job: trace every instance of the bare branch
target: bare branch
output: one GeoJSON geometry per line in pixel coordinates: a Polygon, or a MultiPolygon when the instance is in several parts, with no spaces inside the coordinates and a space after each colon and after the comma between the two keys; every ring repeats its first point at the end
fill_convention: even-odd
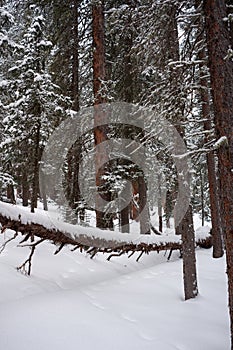
{"type": "Polygon", "coordinates": [[[18,233],[16,232],[13,237],[12,237],[6,241],[5,240],[4,245],[3,243],[0,249],[0,255],[2,253],[8,243],[13,240],[17,237],[18,233]]]}

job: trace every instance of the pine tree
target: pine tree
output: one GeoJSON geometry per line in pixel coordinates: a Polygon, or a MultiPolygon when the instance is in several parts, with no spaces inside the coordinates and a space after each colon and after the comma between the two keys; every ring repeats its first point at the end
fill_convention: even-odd
{"type": "MultiPolygon", "coordinates": [[[[14,66],[9,69],[9,79],[8,90],[11,100],[5,107],[7,110],[7,116],[5,120],[5,132],[6,136],[10,137],[11,141],[3,143],[6,154],[10,154],[11,159],[15,160],[14,169],[17,163],[19,171],[22,176],[22,186],[27,198],[28,192],[27,184],[31,182],[31,210],[33,211],[37,204],[37,199],[39,192],[39,163],[43,147],[49,135],[53,129],[65,115],[65,110],[68,100],[59,94],[59,88],[53,84],[50,74],[48,72],[48,57],[52,44],[44,35],[44,18],[40,13],[40,9],[32,5],[29,13],[32,17],[28,22],[27,28],[22,36],[20,44],[22,51],[15,56],[16,60],[14,66]],[[29,162],[27,177],[23,170],[27,167],[29,162]]],[[[25,205],[28,199],[24,198],[25,205]]]]}

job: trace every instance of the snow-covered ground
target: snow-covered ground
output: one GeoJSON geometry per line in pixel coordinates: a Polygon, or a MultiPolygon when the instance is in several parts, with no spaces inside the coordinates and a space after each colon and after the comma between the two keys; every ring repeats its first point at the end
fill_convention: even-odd
{"type": "MultiPolygon", "coordinates": [[[[184,301],[183,296],[182,271],[182,261],[174,251],[171,261],[167,262],[164,253],[152,253],[148,256],[143,256],[137,264],[135,256],[129,259],[125,255],[107,262],[105,256],[99,254],[92,260],[84,254],[72,252],[66,246],[57,256],[53,255],[55,247],[45,242],[38,247],[33,258],[32,275],[28,277],[16,271],[15,267],[21,264],[28,256],[29,248],[19,248],[16,241],[11,241],[0,256],[0,350],[75,350],[80,349],[93,350],[203,350],[230,350],[229,321],[227,303],[227,287],[225,269],[225,258],[212,259],[210,250],[197,249],[198,280],[200,295],[194,300],[184,301]]],[[[0,236],[0,242],[11,236],[12,232],[8,231],[0,236]]]]}

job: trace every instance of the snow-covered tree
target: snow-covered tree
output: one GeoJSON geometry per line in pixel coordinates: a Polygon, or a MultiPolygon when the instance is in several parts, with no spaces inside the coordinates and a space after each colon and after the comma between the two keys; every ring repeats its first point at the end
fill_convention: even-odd
{"type": "Polygon", "coordinates": [[[23,49],[14,56],[15,60],[13,66],[8,69],[8,73],[7,92],[10,99],[4,107],[6,115],[4,119],[5,131],[4,129],[5,140],[2,144],[7,162],[7,153],[13,162],[12,171],[15,175],[17,170],[20,173],[22,181],[31,183],[31,208],[33,212],[37,204],[37,198],[39,191],[39,162],[43,147],[49,135],[52,131],[66,116],[66,110],[70,100],[61,95],[59,87],[54,84],[48,69],[50,53],[53,44],[46,38],[44,30],[45,25],[44,20],[39,8],[35,6],[31,6],[27,25],[20,41],[20,45],[23,49]]]}

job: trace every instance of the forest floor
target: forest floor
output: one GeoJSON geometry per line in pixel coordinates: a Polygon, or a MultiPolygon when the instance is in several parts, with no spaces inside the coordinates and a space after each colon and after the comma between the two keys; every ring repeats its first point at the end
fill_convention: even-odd
{"type": "MultiPolygon", "coordinates": [[[[183,301],[182,262],[177,251],[172,253],[172,259],[168,262],[164,252],[145,255],[137,262],[135,257],[129,259],[125,256],[114,258],[108,262],[105,255],[98,254],[92,260],[85,254],[70,251],[69,247],[64,247],[58,255],[54,256],[55,247],[47,242],[43,242],[33,256],[32,275],[28,277],[14,269],[28,257],[29,248],[16,247],[20,237],[9,243],[0,256],[0,276],[1,280],[0,297],[0,350],[46,350],[81,349],[110,350],[230,350],[229,320],[227,302],[227,288],[225,258],[215,259],[211,257],[211,250],[197,249],[197,262],[199,294],[195,300],[183,301]]],[[[0,244],[7,238],[12,236],[12,232],[8,229],[0,238],[0,244]]]]}

